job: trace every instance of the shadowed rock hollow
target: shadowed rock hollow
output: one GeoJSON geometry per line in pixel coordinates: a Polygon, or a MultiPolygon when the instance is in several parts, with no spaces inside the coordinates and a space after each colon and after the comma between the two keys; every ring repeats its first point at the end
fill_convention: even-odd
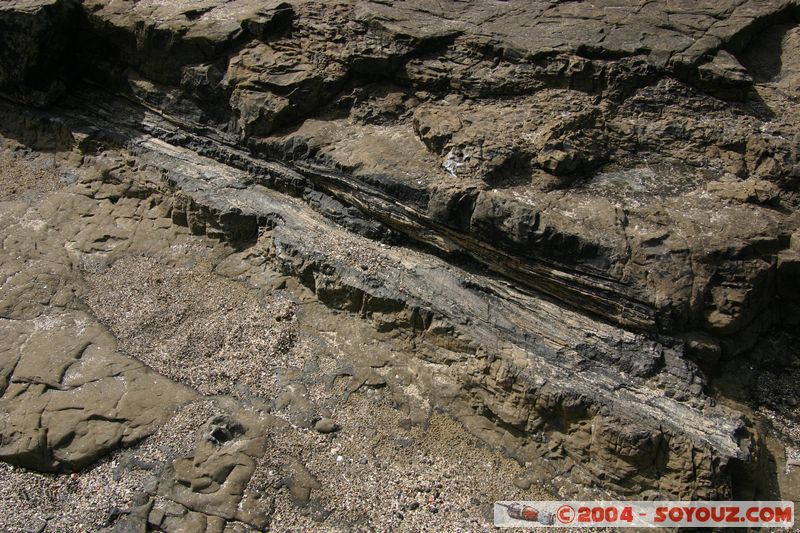
{"type": "MultiPolygon", "coordinates": [[[[547,478],[552,497],[587,495],[674,498],[798,499],[797,327],[800,322],[799,114],[800,6],[796,1],[632,2],[484,1],[301,1],[13,0],[0,6],[0,124],[7,171],[0,188],[3,246],[0,267],[6,278],[0,303],[0,458],[12,464],[47,472],[79,471],[106,454],[157,433],[173,415],[211,397],[216,415],[198,421],[193,460],[168,456],[136,508],[109,521],[169,531],[182,527],[264,528],[284,515],[266,499],[289,494],[320,529],[341,526],[334,501],[311,496],[341,482],[302,466],[316,453],[298,444],[282,464],[269,453],[314,426],[335,444],[341,426],[310,390],[329,383],[321,397],[346,405],[352,396],[379,391],[424,431],[435,411],[445,412],[484,444],[521,464],[521,487],[547,478]],[[330,342],[347,337],[363,345],[334,353],[330,368],[313,367],[306,342],[330,342]],[[288,472],[284,482],[252,490],[266,462],[288,472]],[[208,287],[231,284],[196,302],[203,285],[179,283],[172,275],[202,276],[208,287]],[[173,272],[154,280],[135,262],[145,260],[173,272]],[[114,268],[127,270],[142,286],[123,283],[114,268]],[[786,383],[777,394],[766,385],[773,378],[786,383]]],[[[440,527],[438,512],[413,527],[440,527]]],[[[364,527],[379,525],[367,512],[364,527]]]]}

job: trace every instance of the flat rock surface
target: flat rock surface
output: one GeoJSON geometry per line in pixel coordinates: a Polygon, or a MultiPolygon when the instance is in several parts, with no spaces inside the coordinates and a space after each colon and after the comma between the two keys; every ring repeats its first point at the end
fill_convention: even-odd
{"type": "MultiPolygon", "coordinates": [[[[0,526],[12,530],[43,526],[48,531],[77,531],[146,526],[166,530],[229,527],[236,531],[264,529],[270,524],[311,530],[341,527],[371,527],[413,530],[459,522],[462,528],[486,528],[488,503],[510,492],[532,498],[550,494],[543,481],[523,491],[507,481],[527,476],[524,466],[486,447],[447,415],[425,413],[425,428],[392,405],[409,401],[403,393],[386,388],[386,380],[362,359],[404,347],[358,319],[334,315],[301,286],[280,289],[292,279],[254,267],[214,241],[189,235],[186,229],[173,225],[162,210],[145,210],[141,199],[95,200],[81,194],[86,189],[63,182],[68,165],[52,157],[4,152],[8,159],[4,179],[16,180],[31,171],[35,177],[42,158],[50,164],[42,173],[56,189],[22,206],[23,201],[3,202],[3,213],[49,213],[49,223],[57,222],[61,241],[53,253],[73,258],[71,276],[80,312],[66,313],[59,321],[46,314],[18,324],[39,332],[28,345],[33,352],[37,342],[46,343],[50,356],[13,369],[12,382],[30,374],[48,377],[62,360],[70,362],[62,390],[49,391],[53,403],[64,401],[56,394],[73,397],[75,417],[58,417],[65,425],[44,422],[53,434],[70,423],[80,428],[83,412],[91,407],[92,419],[115,418],[107,427],[89,425],[68,448],[53,446],[60,466],[82,466],[79,472],[47,476],[2,464],[0,502],[5,510],[0,526]],[[147,391],[135,413],[112,408],[121,391],[147,391]],[[95,343],[76,364],[71,357],[70,347],[86,337],[95,343]],[[324,435],[309,428],[327,416],[336,420],[337,433],[324,435]],[[137,423],[144,439],[99,440],[120,433],[137,423]],[[73,449],[80,444],[83,452],[108,455],[85,468],[73,449]],[[82,382],[113,382],[116,386],[95,398],[82,382]],[[146,232],[130,222],[143,215],[154,224],[146,232]],[[68,329],[68,316],[83,320],[82,334],[68,329]],[[148,425],[143,423],[154,403],[161,418],[148,425]],[[247,274],[260,289],[231,278],[247,274]],[[138,373],[150,378],[148,384],[132,379],[138,373]],[[70,339],[49,343],[57,333],[70,339]],[[112,350],[101,350],[101,341],[112,344],[112,350]]],[[[13,400],[3,396],[3,412],[15,416],[18,409],[39,406],[35,398],[19,396],[13,400]]],[[[28,427],[11,434],[4,425],[2,434],[17,444],[28,427]]],[[[18,346],[15,336],[4,336],[4,348],[18,346]]],[[[408,391],[416,389],[407,373],[403,375],[408,391]]],[[[50,463],[30,463],[37,470],[47,469],[50,463]]],[[[4,447],[6,462],[18,463],[4,447]]],[[[41,232],[50,226],[38,218],[41,232]]],[[[47,239],[36,238],[40,250],[47,239]]],[[[42,305],[52,315],[59,310],[42,305]]]]}
{"type": "Polygon", "coordinates": [[[0,458],[7,462],[0,475],[24,487],[0,495],[15,511],[5,528],[114,530],[419,529],[485,528],[484,504],[512,496],[797,499],[798,452],[797,327],[800,322],[800,186],[799,132],[800,6],[796,0],[722,0],[713,2],[369,0],[306,1],[17,0],[0,5],[0,280],[0,458]],[[106,495],[59,516],[86,490],[106,495]],[[55,473],[50,479],[15,467],[55,473]]]}
{"type": "Polygon", "coordinates": [[[5,234],[0,266],[6,277],[0,305],[4,344],[0,382],[2,412],[0,457],[10,463],[45,471],[80,469],[116,447],[137,442],[151,433],[170,416],[176,407],[195,396],[190,390],[173,384],[139,362],[119,353],[114,337],[85,310],[79,299],[83,286],[75,265],[52,227],[42,219],[36,209],[22,202],[4,202],[2,220],[5,234]]]}

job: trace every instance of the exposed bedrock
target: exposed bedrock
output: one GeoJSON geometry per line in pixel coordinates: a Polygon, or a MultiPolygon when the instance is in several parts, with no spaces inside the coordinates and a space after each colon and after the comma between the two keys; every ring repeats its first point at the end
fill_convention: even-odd
{"type": "MultiPolygon", "coordinates": [[[[53,27],[56,35],[79,35],[72,46],[31,46],[2,62],[12,86],[42,86],[42,72],[60,73],[49,64],[70,64],[73,72],[144,102],[178,120],[185,129],[212,136],[267,159],[285,161],[304,176],[308,199],[330,212],[353,208],[404,236],[449,252],[464,252],[495,271],[615,323],[641,330],[707,332],[723,341],[722,352],[748,346],[758,332],[778,318],[769,314],[779,296],[775,278],[778,252],[786,248],[795,226],[797,155],[791,118],[777,113],[756,89],[777,67],[794,62],[792,44],[773,43],[771,58],[759,43],[778,26],[790,38],[798,12],[796,2],[758,2],[597,7],[582,3],[521,2],[486,4],[408,2],[390,7],[378,2],[167,2],[81,2],[79,18],[73,1],[16,2],[2,11],[12,29],[4,39],[31,32],[16,20],[25,14],[31,25],[53,27]]],[[[383,233],[372,224],[357,229],[374,237],[383,233]]],[[[780,97],[796,97],[788,87],[780,97]]]]}
{"type": "MultiPolygon", "coordinates": [[[[800,7],[795,1],[623,2],[613,7],[582,2],[315,1],[16,1],[0,8],[1,39],[13,43],[22,62],[0,53],[0,90],[17,101],[35,88],[52,107],[42,112],[4,104],[2,132],[41,149],[78,152],[84,165],[98,164],[105,152],[124,151],[133,158],[75,186],[94,199],[151,198],[167,210],[162,219],[236,245],[297,279],[328,306],[369,319],[380,331],[402,331],[413,347],[409,361],[428,396],[484,439],[524,461],[552,457],[578,481],[626,493],[712,498],[760,495],[768,454],[758,430],[746,415],[711,396],[708,379],[719,363],[744,353],[767,330],[798,324],[798,316],[798,97],[800,7]],[[66,46],[41,46],[40,27],[55,35],[78,36],[66,46]]],[[[45,395],[86,347],[79,346],[53,376],[37,378],[45,395]]],[[[13,460],[23,463],[26,446],[2,433],[13,460]]],[[[128,437],[115,428],[113,446],[128,437]]]]}
{"type": "MultiPolygon", "coordinates": [[[[450,412],[481,438],[526,463],[548,460],[557,473],[568,471],[571,482],[631,494],[649,490],[661,495],[719,498],[762,491],[766,451],[756,428],[739,412],[718,404],[706,394],[707,380],[696,364],[685,358],[682,342],[628,331],[572,310],[561,302],[521,291],[505,280],[456,268],[439,258],[407,247],[382,245],[337,226],[299,199],[275,192],[252,180],[254,175],[279,177],[284,168],[243,171],[149,136],[136,136],[121,123],[105,123],[101,115],[78,116],[73,109],[60,118],[59,127],[72,126],[78,148],[87,147],[82,166],[89,170],[70,191],[48,205],[58,206],[49,222],[69,234],[98,217],[122,213],[149,213],[139,224],[186,226],[190,231],[240,243],[244,251],[225,260],[224,270],[254,276],[253,266],[269,265],[306,285],[326,305],[367,319],[379,331],[395,331],[409,338],[409,358],[395,364],[409,370],[432,405],[450,412]],[[80,137],[92,127],[117,140],[129,135],[123,158],[80,137]],[[85,197],[101,202],[94,209],[85,197]]],[[[75,235],[73,248],[100,252],[124,240],[131,222],[120,222],[75,235]]],[[[157,115],[147,112],[139,118],[151,128],[170,127],[157,115]]],[[[117,110],[133,108],[123,102],[115,102],[117,110]]],[[[172,498],[196,498],[176,491],[172,498]]]]}
{"type": "Polygon", "coordinates": [[[5,279],[0,298],[0,328],[3,340],[0,358],[0,459],[18,465],[45,471],[78,470],[90,464],[104,454],[122,445],[130,445],[149,435],[170,417],[175,409],[195,396],[194,392],[157,374],[138,361],[117,352],[115,339],[86,309],[80,299],[82,282],[74,261],[65,250],[57,232],[35,211],[22,204],[6,205],[0,216],[4,230],[0,267],[5,279]]]}
{"type": "Polygon", "coordinates": [[[79,11],[77,2],[70,0],[59,1],[43,0],[24,1],[10,0],[0,5],[0,91],[6,96],[33,105],[46,105],[63,94],[68,80],[74,78],[72,56],[78,24],[79,11]]]}

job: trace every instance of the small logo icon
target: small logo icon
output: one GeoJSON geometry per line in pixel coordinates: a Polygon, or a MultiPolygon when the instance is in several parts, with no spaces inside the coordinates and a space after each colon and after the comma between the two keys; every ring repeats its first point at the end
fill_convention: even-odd
{"type": "Polygon", "coordinates": [[[499,506],[504,507],[509,518],[519,520],[530,522],[537,522],[544,525],[553,525],[553,517],[552,513],[542,512],[535,508],[527,505],[523,505],[519,503],[512,503],[510,504],[498,504],[499,506]]]}
{"type": "Polygon", "coordinates": [[[567,505],[563,505],[557,510],[556,515],[559,521],[564,524],[569,524],[573,522],[575,518],[575,511],[571,506],[567,505]]]}

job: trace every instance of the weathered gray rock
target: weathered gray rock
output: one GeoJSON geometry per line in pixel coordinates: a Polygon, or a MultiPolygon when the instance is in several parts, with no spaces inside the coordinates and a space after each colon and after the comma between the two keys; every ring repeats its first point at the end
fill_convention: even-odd
{"type": "Polygon", "coordinates": [[[265,529],[269,523],[271,509],[264,509],[263,504],[249,492],[248,487],[258,461],[267,451],[267,436],[270,426],[275,424],[275,419],[268,415],[259,415],[222,399],[222,406],[233,412],[213,417],[200,432],[193,456],[175,460],[161,479],[158,493],[192,511],[230,521],[236,520],[248,523],[260,530],[265,529]]]}
{"type": "Polygon", "coordinates": [[[183,67],[208,61],[214,61],[228,52],[233,46],[246,40],[267,38],[280,29],[291,19],[292,8],[289,3],[278,1],[258,2],[247,0],[221,1],[217,0],[165,2],[136,2],[127,0],[99,1],[90,0],[83,3],[91,33],[82,35],[86,52],[92,55],[94,60],[117,58],[124,63],[118,66],[124,69],[130,61],[147,78],[160,83],[177,83],[181,81],[183,67]],[[105,46],[101,50],[93,46],[105,46]]]}
{"type": "MultiPolygon", "coordinates": [[[[114,62],[118,67],[97,75],[103,83],[126,83],[133,95],[177,118],[186,126],[292,164],[303,175],[279,186],[314,191],[303,196],[336,221],[372,237],[393,235],[373,225],[379,220],[397,233],[447,252],[463,252],[518,282],[624,326],[642,330],[708,331],[715,335],[738,336],[725,346],[742,346],[763,328],[776,293],[769,272],[775,268],[775,253],[798,223],[795,214],[725,204],[728,199],[788,206],[795,204],[797,153],[783,139],[792,121],[776,122],[714,97],[749,99],[772,59],[753,51],[777,23],[796,16],[796,3],[785,1],[703,4],[690,12],[680,5],[649,5],[621,18],[618,7],[538,2],[430,5],[423,1],[389,5],[359,0],[322,5],[306,2],[261,4],[248,1],[163,4],[119,1],[86,3],[85,52],[77,57],[89,71],[114,62]],[[730,173],[744,180],[741,185],[717,185],[730,173]],[[772,243],[755,255],[747,251],[755,241],[772,243]],[[704,183],[714,198],[702,195],[704,183]],[[707,221],[710,210],[720,215],[707,221]]],[[[177,210],[195,232],[203,232],[203,215],[190,203],[177,210]]],[[[789,40],[781,64],[792,64],[789,40]]],[[[235,238],[253,238],[253,224],[235,238]]]]}
{"type": "MultiPolygon", "coordinates": [[[[80,86],[56,108],[11,126],[28,130],[38,117],[60,126],[86,156],[123,147],[137,168],[115,163],[79,185],[87,201],[161,198],[174,224],[247,247],[306,285],[326,305],[370,319],[380,331],[401,330],[418,344],[418,358],[409,362],[426,393],[485,440],[526,461],[544,457],[570,462],[574,479],[633,494],[646,490],[677,497],[727,497],[755,486],[764,457],[761,438],[746,416],[709,398],[703,371],[744,352],[770,327],[797,323],[797,254],[790,248],[798,230],[798,2],[789,0],[592,4],[584,2],[295,1],[207,0],[201,2],[47,2],[18,0],[0,8],[4,48],[26,53],[22,67],[0,52],[0,91],[13,97],[35,88],[51,101],[62,78],[52,59],[58,57],[97,86],[80,86]],[[42,47],[42,27],[56,35],[81,33],[72,50],[42,47]],[[379,245],[374,239],[421,244],[432,254],[379,245]],[[61,12],[81,9],[79,23],[61,12]],[[364,270],[354,250],[371,258],[364,270]]],[[[88,395],[72,403],[63,379],[87,347],[62,338],[63,356],[30,365],[18,348],[52,308],[83,320],[72,281],[42,265],[23,265],[10,253],[2,270],[8,276],[24,270],[0,309],[13,323],[1,375],[14,422],[2,434],[9,458],[51,468],[90,461],[100,451],[146,434],[164,415],[135,397],[129,413],[124,399],[91,391],[113,377],[136,383],[151,375],[117,362],[111,339],[87,330],[119,374],[97,369],[100,381],[73,385],[88,395]],[[54,421],[62,440],[43,443],[34,417],[53,405],[83,413],[94,403],[105,415],[89,410],[77,435],[102,434],[101,445],[91,447],[54,421]]],[[[239,497],[261,445],[251,432],[264,425],[257,420],[210,434],[238,435],[226,443],[205,439],[192,461],[177,462],[163,492],[193,511],[175,520],[205,528],[211,516],[242,520],[239,497]]],[[[105,253],[117,246],[117,231],[94,228],[74,234],[83,251],[105,253]]],[[[310,428],[316,415],[300,394],[281,396],[299,424],[310,428]]],[[[72,213],[88,208],[73,195],[59,198],[72,213]]],[[[144,230],[164,219],[136,215],[144,230]]]]}
{"type": "MultiPolygon", "coordinates": [[[[483,439],[528,462],[544,456],[575,461],[571,476],[579,482],[632,491],[654,489],[665,494],[722,497],[731,493],[741,469],[757,468],[760,456],[758,438],[739,413],[719,406],[703,394],[704,378],[695,365],[686,360],[678,340],[667,343],[609,325],[489,277],[453,270],[442,260],[403,248],[383,247],[334,226],[300,200],[283,196],[250,181],[250,174],[151,138],[140,138],[130,143],[138,167],[161,171],[120,174],[132,181],[123,189],[139,195],[149,186],[159,196],[171,194],[191,200],[204,223],[200,228],[210,234],[235,240],[238,233],[220,222],[227,213],[246,224],[263,225],[264,230],[251,249],[309,287],[325,305],[359,314],[373,322],[378,329],[405,331],[417,338],[419,360],[410,360],[423,391],[438,405],[449,410],[483,439]],[[640,467],[659,460],[663,442],[669,442],[671,453],[661,470],[640,467]],[[355,250],[367,270],[350,263],[355,250]],[[604,441],[590,436],[602,431],[604,441]],[[534,436],[547,435],[544,442],[534,436]]],[[[161,481],[170,498],[195,511],[232,518],[243,485],[252,473],[248,466],[234,479],[217,479],[217,457],[231,443],[252,441],[246,435],[266,431],[262,424],[230,417],[212,420],[197,448],[203,460],[175,463],[175,476],[161,481]]],[[[287,392],[276,399],[275,409],[287,408],[293,424],[311,427],[315,410],[303,394],[303,385],[286,374],[287,392]]],[[[96,196],[106,196],[117,185],[92,185],[91,178],[80,186],[96,196]]],[[[254,169],[291,176],[290,169],[253,161],[254,169]]],[[[108,239],[87,233],[80,248],[89,250],[108,239]]],[[[353,376],[353,387],[382,382],[361,374],[353,376]]],[[[152,115],[150,125],[158,128],[160,119],[152,115]]],[[[248,465],[250,460],[236,459],[236,464],[248,465]]],[[[123,195],[113,205],[126,205],[123,195]]]]}

